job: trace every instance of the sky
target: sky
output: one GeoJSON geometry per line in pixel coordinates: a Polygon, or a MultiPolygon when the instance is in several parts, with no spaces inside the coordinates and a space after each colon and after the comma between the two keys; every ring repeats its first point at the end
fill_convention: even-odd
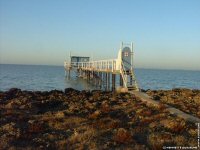
{"type": "Polygon", "coordinates": [[[63,61],[69,58],[70,51],[75,55],[81,55],[93,57],[95,60],[116,58],[122,41],[126,43],[134,42],[134,64],[136,68],[178,69],[191,70],[200,70],[200,0],[108,0],[18,0],[0,0],[0,64],[23,64],[46,65],[63,65],[63,61]]]}

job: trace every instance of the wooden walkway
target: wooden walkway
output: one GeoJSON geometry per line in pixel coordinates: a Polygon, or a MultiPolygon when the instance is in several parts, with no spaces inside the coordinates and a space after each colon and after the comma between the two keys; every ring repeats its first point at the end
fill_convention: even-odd
{"type": "MultiPolygon", "coordinates": [[[[200,119],[197,117],[195,117],[182,111],[180,111],[180,110],[166,104],[164,104],[166,108],[170,113],[171,114],[175,115],[188,121],[195,123],[200,123],[200,119]]],[[[140,99],[148,104],[146,105],[151,104],[158,106],[159,106],[160,103],[159,102],[152,99],[151,98],[150,96],[149,96],[145,93],[140,92],[136,91],[131,91],[130,93],[134,94],[135,96],[140,98],[140,99]]]]}

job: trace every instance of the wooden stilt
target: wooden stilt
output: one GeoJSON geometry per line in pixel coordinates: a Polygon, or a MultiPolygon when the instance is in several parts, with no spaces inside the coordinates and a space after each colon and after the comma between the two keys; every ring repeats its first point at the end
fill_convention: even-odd
{"type": "Polygon", "coordinates": [[[70,68],[68,71],[68,78],[70,78],[70,68]]]}
{"type": "Polygon", "coordinates": [[[98,76],[99,78],[98,82],[100,89],[101,87],[101,72],[98,72],[98,76]]]}
{"type": "Polygon", "coordinates": [[[115,89],[115,79],[116,75],[114,74],[112,74],[112,91],[116,90],[115,89]]]}
{"type": "Polygon", "coordinates": [[[110,73],[108,73],[107,77],[107,81],[108,83],[107,82],[108,88],[109,91],[110,89],[110,73]]]}
{"type": "Polygon", "coordinates": [[[105,72],[105,88],[106,92],[108,89],[108,74],[109,73],[105,72]]]}
{"type": "Polygon", "coordinates": [[[120,86],[123,86],[123,81],[121,73],[120,76],[120,86]]]}
{"type": "Polygon", "coordinates": [[[87,82],[89,82],[89,72],[90,71],[86,70],[87,82]]]}
{"type": "Polygon", "coordinates": [[[90,82],[91,78],[91,71],[88,71],[88,82],[90,82]]]}
{"type": "Polygon", "coordinates": [[[103,85],[103,81],[102,83],[103,79],[103,74],[104,73],[100,72],[100,81],[101,79],[100,84],[100,89],[102,89],[103,85]]]}

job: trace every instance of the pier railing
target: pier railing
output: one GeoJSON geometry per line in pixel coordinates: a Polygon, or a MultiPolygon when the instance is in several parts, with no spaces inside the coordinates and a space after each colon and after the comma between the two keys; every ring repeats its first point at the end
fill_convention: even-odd
{"type": "Polygon", "coordinates": [[[100,71],[111,72],[115,73],[116,72],[120,72],[120,66],[118,62],[120,60],[114,59],[110,59],[112,60],[101,60],[97,61],[81,62],[73,62],[69,63],[65,61],[65,64],[64,65],[66,69],[71,68],[71,67],[80,69],[89,70],[100,71]]]}

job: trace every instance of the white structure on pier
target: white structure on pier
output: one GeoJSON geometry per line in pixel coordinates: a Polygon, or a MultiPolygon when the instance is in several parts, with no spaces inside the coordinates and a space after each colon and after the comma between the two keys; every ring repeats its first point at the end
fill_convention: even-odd
{"type": "Polygon", "coordinates": [[[130,91],[130,90],[134,90],[138,91],[140,89],[139,88],[136,81],[133,66],[133,43],[129,44],[127,44],[121,43],[121,46],[118,54],[118,58],[117,59],[103,60],[94,61],[90,61],[89,57],[73,56],[69,55],[71,57],[69,62],[65,61],[64,64],[65,71],[69,73],[67,74],[70,75],[70,70],[75,69],[77,69],[80,74],[81,77],[86,77],[90,82],[90,79],[94,79],[95,83],[99,84],[106,83],[107,86],[111,85],[110,84],[110,76],[112,73],[112,88],[114,91],[115,87],[115,75],[118,74],[120,75],[120,86],[130,91]]]}

